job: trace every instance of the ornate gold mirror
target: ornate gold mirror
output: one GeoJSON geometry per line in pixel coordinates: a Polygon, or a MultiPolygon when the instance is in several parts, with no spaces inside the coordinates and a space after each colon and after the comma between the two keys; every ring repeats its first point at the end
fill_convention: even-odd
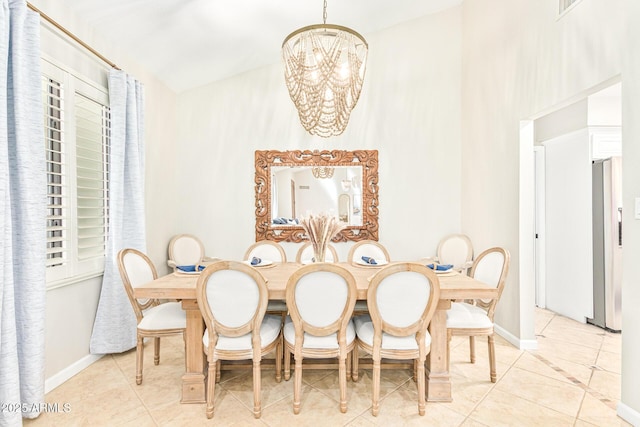
{"type": "Polygon", "coordinates": [[[317,214],[323,211],[336,216],[348,223],[347,227],[333,239],[334,242],[368,240],[378,240],[378,151],[374,150],[343,151],[339,150],[309,151],[270,151],[255,151],[256,241],[265,240],[296,242],[307,240],[304,231],[299,224],[299,219],[311,213],[317,214]]]}

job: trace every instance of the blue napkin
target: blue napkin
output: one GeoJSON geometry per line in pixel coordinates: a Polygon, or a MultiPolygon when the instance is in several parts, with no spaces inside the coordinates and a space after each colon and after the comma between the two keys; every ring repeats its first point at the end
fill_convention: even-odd
{"type": "MultiPolygon", "coordinates": [[[[453,265],[449,264],[445,264],[441,265],[436,265],[436,271],[445,271],[450,269],[453,268],[453,265]]],[[[425,265],[429,268],[434,269],[434,265],[433,263],[431,264],[430,264],[425,265]]]]}
{"type": "Polygon", "coordinates": [[[375,259],[371,257],[365,256],[363,256],[361,257],[364,262],[368,264],[376,265],[377,263],[375,259]]]}
{"type": "Polygon", "coordinates": [[[261,259],[257,257],[253,257],[250,262],[251,265],[254,266],[259,265],[261,263],[261,259]]]}
{"type": "MultiPolygon", "coordinates": [[[[196,266],[194,265],[186,265],[184,266],[177,266],[176,268],[181,271],[188,272],[195,272],[196,270],[196,266]]],[[[204,270],[205,267],[203,266],[198,266],[198,271],[200,271],[204,270]]]]}

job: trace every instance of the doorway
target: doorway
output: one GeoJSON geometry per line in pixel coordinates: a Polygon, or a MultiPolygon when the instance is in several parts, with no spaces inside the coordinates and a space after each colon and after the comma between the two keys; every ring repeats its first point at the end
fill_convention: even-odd
{"type": "Polygon", "coordinates": [[[583,323],[594,316],[592,185],[591,160],[621,155],[621,84],[617,83],[598,90],[566,106],[543,115],[531,121],[533,126],[534,162],[534,217],[535,227],[534,250],[535,304],[583,323]]]}

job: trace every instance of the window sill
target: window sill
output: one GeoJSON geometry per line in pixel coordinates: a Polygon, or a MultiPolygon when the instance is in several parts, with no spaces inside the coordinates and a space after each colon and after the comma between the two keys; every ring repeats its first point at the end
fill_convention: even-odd
{"type": "Polygon", "coordinates": [[[47,282],[46,287],[46,291],[48,291],[60,288],[71,285],[94,278],[102,276],[105,271],[101,270],[99,271],[91,272],[85,274],[63,279],[49,282],[47,282]]]}

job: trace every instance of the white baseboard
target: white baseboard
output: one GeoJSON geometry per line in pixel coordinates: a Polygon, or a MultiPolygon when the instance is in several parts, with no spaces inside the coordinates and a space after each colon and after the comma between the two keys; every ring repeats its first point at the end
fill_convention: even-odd
{"type": "Polygon", "coordinates": [[[48,393],[62,384],[104,356],[102,355],[95,355],[89,354],[81,359],[50,377],[45,380],[45,393],[48,393]]]}
{"type": "Polygon", "coordinates": [[[640,412],[633,409],[621,402],[619,402],[617,406],[617,415],[632,425],[636,427],[640,427],[640,412]]]}
{"type": "Polygon", "coordinates": [[[537,340],[522,340],[512,334],[503,328],[496,324],[494,324],[494,331],[503,338],[512,344],[517,348],[521,350],[537,350],[538,346],[537,340]]]}

